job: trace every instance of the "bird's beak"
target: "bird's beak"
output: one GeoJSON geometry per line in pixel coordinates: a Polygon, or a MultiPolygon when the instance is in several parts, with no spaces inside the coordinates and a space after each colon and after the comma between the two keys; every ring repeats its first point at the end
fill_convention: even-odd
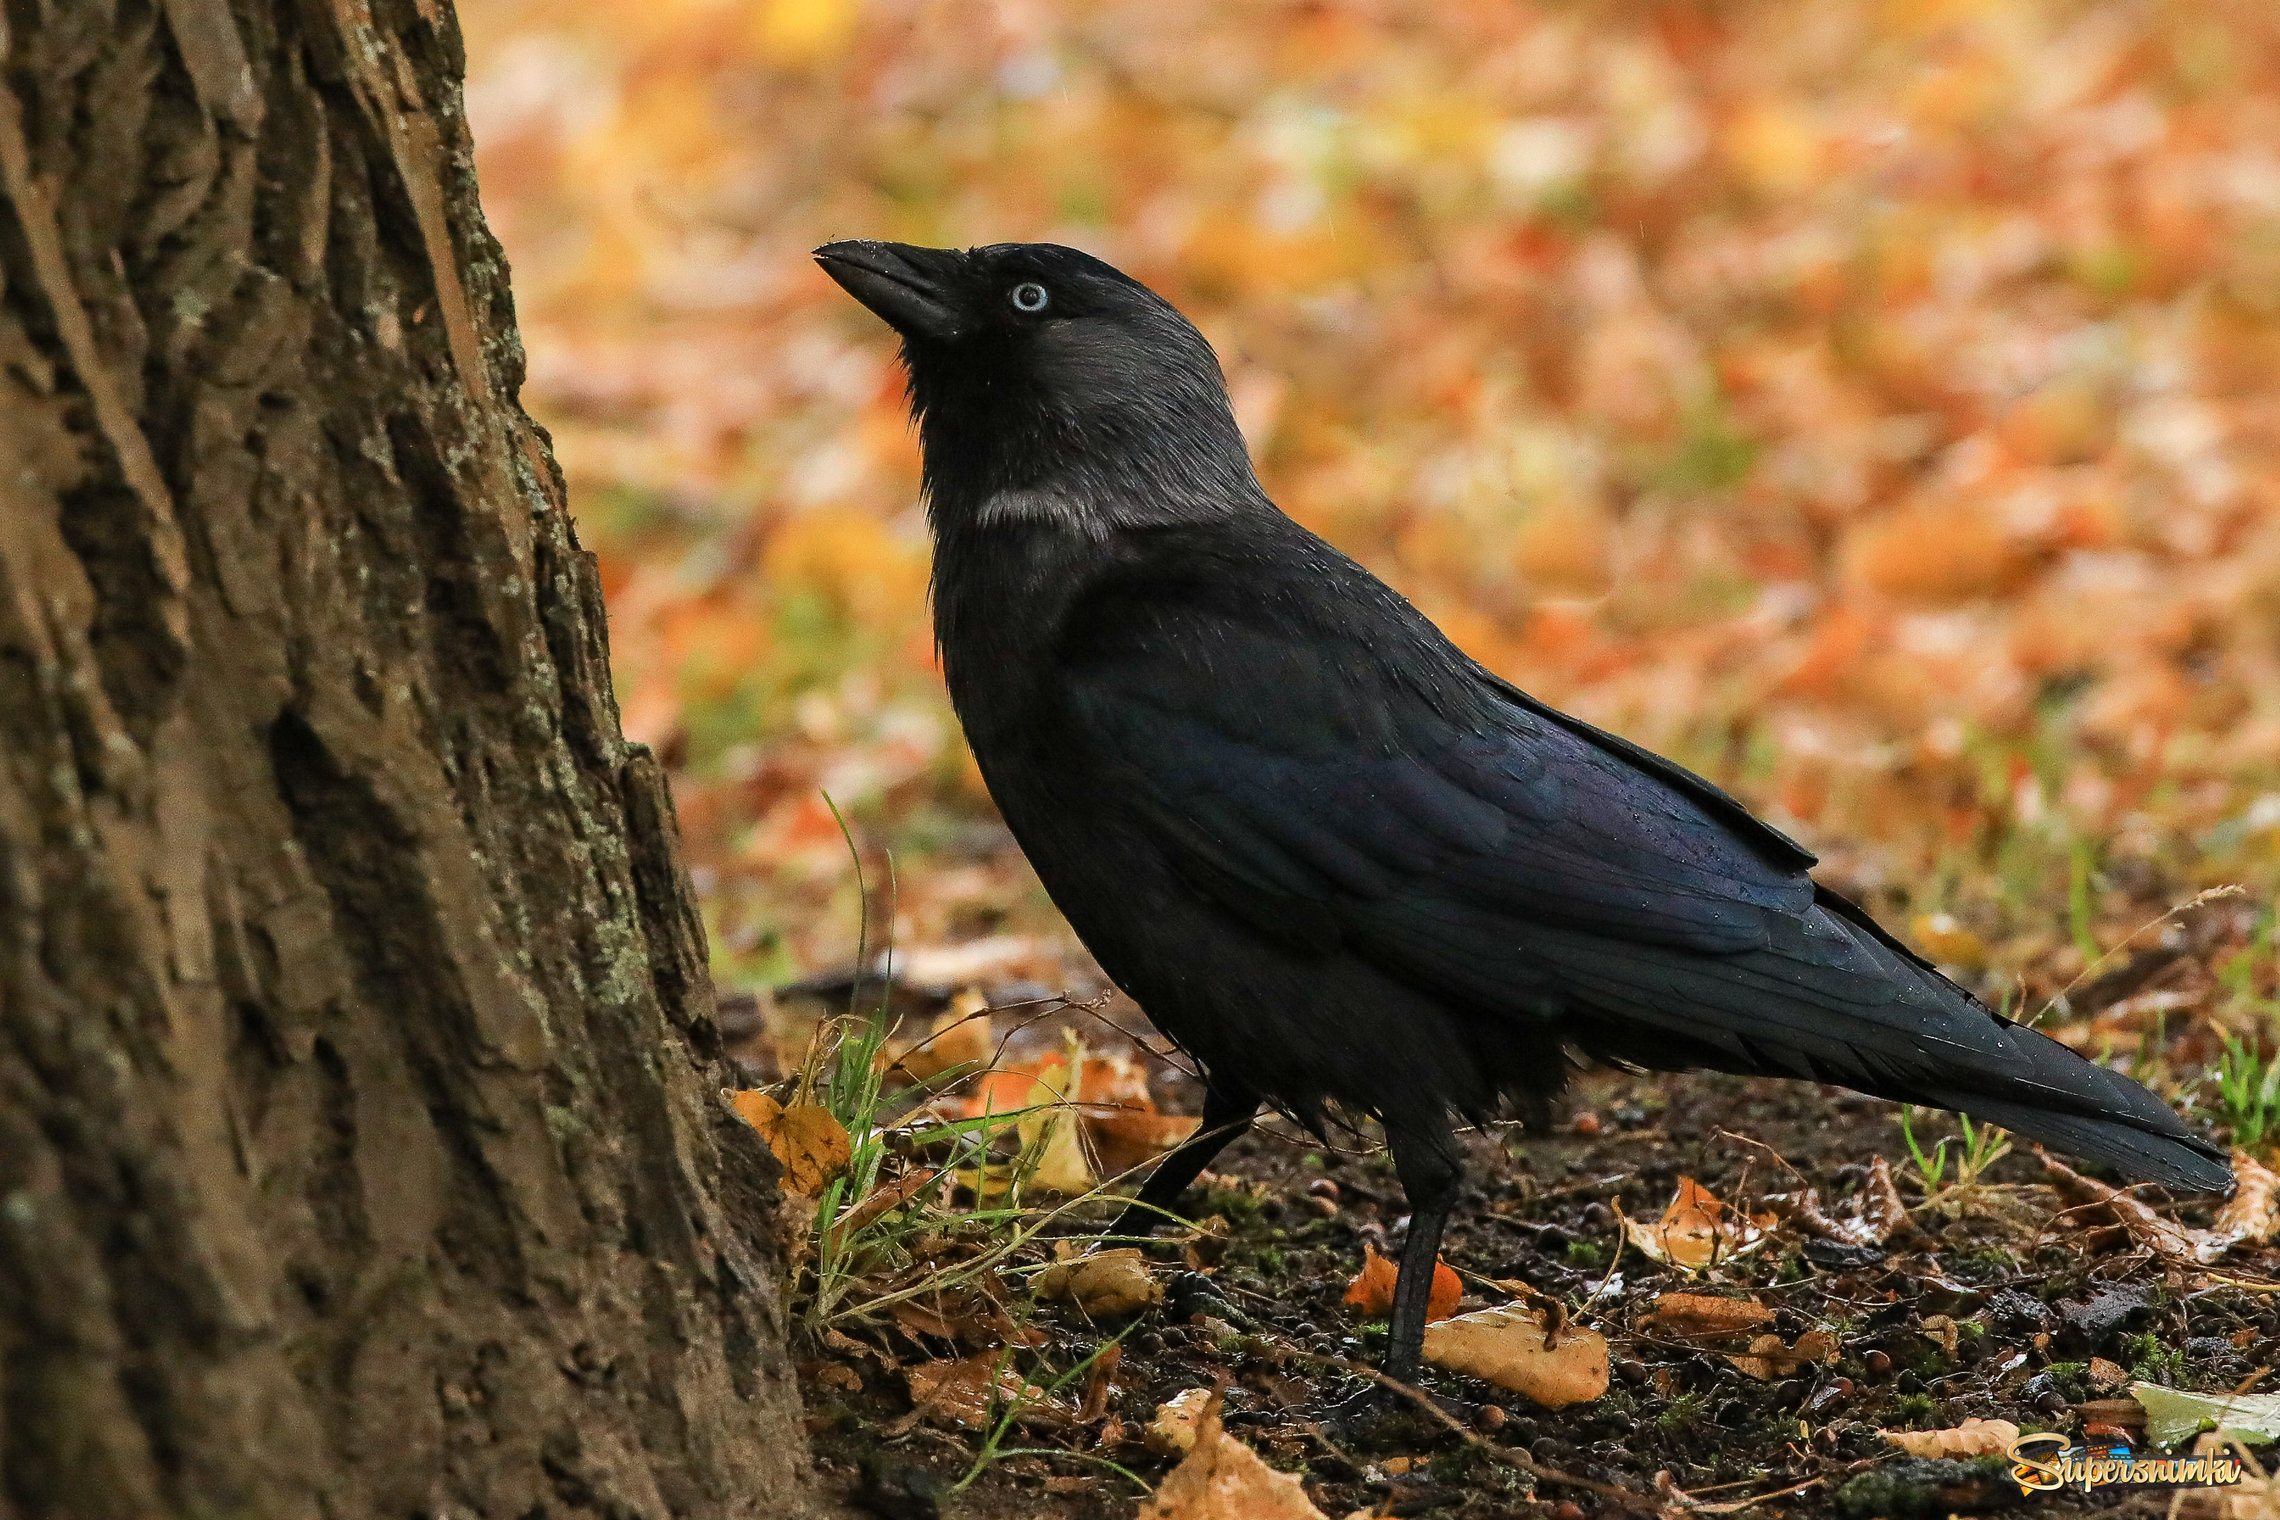
{"type": "Polygon", "coordinates": [[[953,278],[960,255],[955,251],[868,240],[844,240],[818,247],[812,256],[839,285],[904,336],[944,341],[958,337],[961,325],[953,294],[953,278]]]}

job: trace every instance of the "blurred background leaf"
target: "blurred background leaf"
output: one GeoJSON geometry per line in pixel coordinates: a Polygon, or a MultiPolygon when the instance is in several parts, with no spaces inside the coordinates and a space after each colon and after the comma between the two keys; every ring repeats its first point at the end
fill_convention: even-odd
{"type": "Polygon", "coordinates": [[[513,262],[535,413],[552,429],[608,590],[625,727],[669,760],[724,982],[761,984],[845,961],[855,946],[854,877],[821,790],[899,863],[896,942],[932,946],[1015,932],[1068,943],[991,812],[938,683],[924,603],[928,551],[892,339],[809,264],[811,246],[844,235],[950,244],[1051,238],[1094,250],[1171,297],[1219,345],[1242,426],[1276,500],[1405,591],[1483,662],[1542,696],[1693,764],[1823,851],[1829,879],[1973,949],[1969,971],[2057,988],[2141,922],[2143,902],[2224,879],[2251,882],[2234,1003],[2266,1006],[2280,830],[2280,13],[2263,0],[1586,0],[1526,7],[1316,1],[464,0],[484,202],[513,262]]]}

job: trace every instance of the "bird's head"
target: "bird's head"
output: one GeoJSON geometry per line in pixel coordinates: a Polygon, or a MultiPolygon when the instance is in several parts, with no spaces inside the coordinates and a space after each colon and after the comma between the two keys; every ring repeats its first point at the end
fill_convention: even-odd
{"type": "Polygon", "coordinates": [[[1215,354],[1201,334],[1165,300],[1113,267],[1077,250],[1053,244],[1005,244],[960,251],[853,239],[824,245],[814,256],[832,278],[900,334],[931,504],[937,519],[963,513],[1058,517],[1090,530],[1216,515],[1260,498],[1215,354]]]}

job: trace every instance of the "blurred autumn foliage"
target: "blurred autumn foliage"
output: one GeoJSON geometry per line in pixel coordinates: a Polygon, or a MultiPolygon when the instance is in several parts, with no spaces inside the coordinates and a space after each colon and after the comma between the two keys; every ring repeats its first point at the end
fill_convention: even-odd
{"type": "Polygon", "coordinates": [[[924,605],[928,552],[892,339],[810,265],[808,249],[839,235],[951,244],[1051,238],[1093,249],[1171,297],[1217,344],[1266,486],[1285,509],[1392,580],[1484,663],[1546,698],[1682,758],[1799,832],[1855,890],[1904,890],[1921,936],[1956,963],[2087,956],[2123,936],[2145,891],[2245,879],[2268,904],[2280,837],[2280,12],[2266,0],[1610,0],[1547,4],[865,0],[463,0],[484,201],[513,261],[535,413],[552,429],[608,588],[626,729],[668,755],[725,976],[758,981],[844,959],[854,945],[853,880],[823,789],[897,852],[904,936],[925,944],[1050,925],[1048,910],[1003,846],[938,684],[924,605]]]}

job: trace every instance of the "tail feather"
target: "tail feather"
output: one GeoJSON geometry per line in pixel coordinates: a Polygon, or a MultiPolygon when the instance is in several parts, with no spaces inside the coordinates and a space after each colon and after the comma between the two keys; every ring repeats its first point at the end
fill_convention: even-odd
{"type": "Polygon", "coordinates": [[[1704,1068],[1832,1082],[1892,1100],[1957,1110],[2140,1180],[2194,1193],[2228,1193],[2234,1184],[2226,1150],[2189,1130],[2172,1108],[2140,1084],[2023,1025],[2006,1020],[1891,937],[1851,903],[1823,890],[1814,909],[1766,948],[1717,958],[1634,944],[1612,955],[1606,941],[1542,933],[1531,936],[1530,949],[1564,972],[1586,1014],[1572,1025],[1574,1042],[1591,1053],[1659,1069],[1704,1068]]]}

